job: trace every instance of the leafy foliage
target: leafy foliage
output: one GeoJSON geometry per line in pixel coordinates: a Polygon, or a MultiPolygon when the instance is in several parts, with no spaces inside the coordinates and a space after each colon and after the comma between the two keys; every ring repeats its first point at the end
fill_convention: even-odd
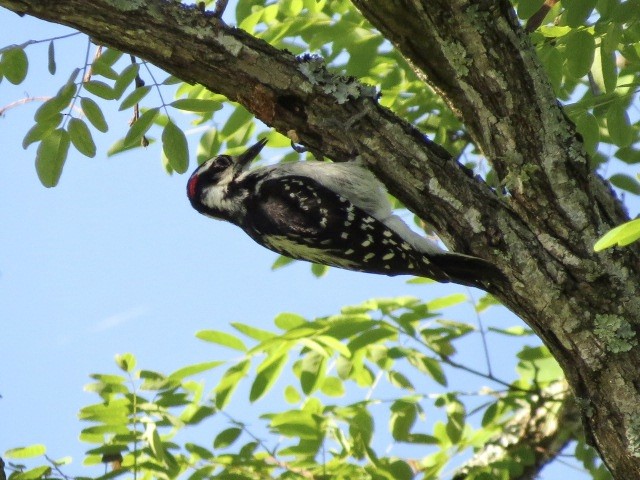
{"type": "MultiPolygon", "coordinates": [[[[478,329],[470,324],[448,319],[438,312],[469,301],[466,296],[458,294],[425,302],[412,297],[382,298],[343,308],[339,314],[309,320],[288,312],[274,318],[275,330],[267,331],[237,322],[231,325],[237,334],[206,329],[196,336],[216,347],[229,348],[241,355],[230,360],[220,352],[214,360],[184,367],[168,375],[137,368],[133,354],[115,356],[121,374],[94,374],[86,388],[101,400],[80,410],[79,418],[86,424],[79,437],[91,445],[84,463],[89,466],[116,461],[112,470],[101,478],[112,478],[133,472],[145,477],[228,478],[414,478],[418,473],[432,479],[460,461],[456,458],[502,436],[504,427],[525,410],[551,412],[560,405],[556,400],[566,394],[560,369],[544,347],[524,347],[518,355],[517,378],[510,383],[454,361],[458,346],[468,335],[478,335],[478,329]],[[485,387],[479,392],[444,390],[454,371],[476,374],[500,389],[485,387]],[[207,431],[216,430],[209,445],[180,440],[182,430],[204,424],[207,431]],[[258,406],[254,417],[235,418],[231,412],[247,401],[258,406]],[[276,384],[284,387],[286,404],[268,401],[276,384]],[[392,444],[416,453],[416,458],[388,454],[392,444]],[[545,398],[543,392],[553,386],[560,387],[560,396],[545,398]],[[208,395],[203,380],[216,383],[208,395]],[[227,410],[233,399],[235,409],[227,410]]],[[[527,463],[522,455],[470,470],[476,479],[487,473],[498,479],[527,463]]],[[[61,467],[52,463],[31,467],[11,463],[10,480],[52,477],[61,467]]],[[[7,459],[18,460],[45,456],[45,446],[35,445],[4,452],[7,459]]],[[[591,450],[580,443],[578,455],[588,468],[599,469],[591,450]]],[[[527,335],[531,333],[512,328],[505,335],[527,335]]]]}

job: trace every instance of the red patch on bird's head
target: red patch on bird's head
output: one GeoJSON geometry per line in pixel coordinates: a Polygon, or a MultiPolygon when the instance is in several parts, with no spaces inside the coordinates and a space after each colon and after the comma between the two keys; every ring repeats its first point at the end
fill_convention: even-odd
{"type": "Polygon", "coordinates": [[[187,193],[189,198],[191,199],[195,199],[196,195],[197,186],[198,180],[198,174],[193,174],[188,181],[187,188],[187,193]]]}

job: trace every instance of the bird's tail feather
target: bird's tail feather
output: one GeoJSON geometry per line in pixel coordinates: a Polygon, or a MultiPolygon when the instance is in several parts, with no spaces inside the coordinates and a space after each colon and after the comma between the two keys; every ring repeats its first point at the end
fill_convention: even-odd
{"type": "Polygon", "coordinates": [[[442,254],[430,255],[431,262],[446,274],[452,282],[468,286],[472,286],[486,289],[488,285],[504,282],[505,278],[504,274],[493,264],[481,258],[462,254],[447,252],[443,252],[442,254]]]}

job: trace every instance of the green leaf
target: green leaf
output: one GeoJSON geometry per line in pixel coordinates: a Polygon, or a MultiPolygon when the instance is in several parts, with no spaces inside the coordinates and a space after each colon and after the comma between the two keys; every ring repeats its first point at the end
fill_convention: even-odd
{"type": "Polygon", "coordinates": [[[222,361],[211,361],[202,363],[190,365],[177,370],[169,375],[168,379],[175,380],[183,380],[184,378],[199,374],[210,370],[225,363],[222,361]]]}
{"type": "Polygon", "coordinates": [[[615,157],[619,159],[628,164],[635,164],[640,163],[640,150],[636,150],[635,148],[631,147],[626,147],[616,150],[615,157]]]}
{"type": "Polygon", "coordinates": [[[59,113],[35,124],[26,134],[22,142],[22,147],[25,149],[33,143],[41,140],[58,127],[62,121],[63,117],[62,113],[59,113]]]}
{"type": "Polygon", "coordinates": [[[517,5],[517,12],[518,16],[522,19],[527,19],[537,12],[544,3],[544,0],[527,0],[523,1],[519,1],[517,5]]]}
{"type": "Polygon", "coordinates": [[[567,36],[566,47],[567,68],[572,77],[577,78],[581,78],[589,72],[593,63],[595,54],[595,40],[592,34],[583,30],[578,30],[567,36]]]}
{"type": "Polygon", "coordinates": [[[202,330],[196,333],[196,337],[202,340],[209,342],[214,343],[244,352],[248,349],[240,339],[228,333],[214,330],[202,330]]]}
{"type": "Polygon", "coordinates": [[[236,322],[232,322],[230,325],[240,332],[247,336],[251,338],[259,341],[263,341],[271,339],[277,336],[274,333],[248,325],[236,322]]]}
{"type": "Polygon", "coordinates": [[[374,424],[373,418],[371,416],[370,412],[364,409],[359,409],[358,411],[349,422],[349,432],[355,443],[359,444],[359,448],[370,445],[373,436],[374,424]]]}
{"type": "Polygon", "coordinates": [[[432,358],[425,356],[419,356],[419,361],[413,364],[419,369],[430,375],[436,382],[444,386],[447,386],[447,380],[442,367],[438,361],[432,358]]]}
{"type": "Polygon", "coordinates": [[[218,101],[209,99],[191,98],[187,98],[183,99],[179,99],[174,101],[169,105],[177,109],[187,111],[199,113],[207,113],[217,111],[222,108],[222,104],[218,101]]]}
{"type": "Polygon", "coordinates": [[[218,154],[221,144],[216,128],[209,128],[202,136],[197,148],[197,161],[199,165],[218,154]]]}
{"type": "Polygon", "coordinates": [[[152,88],[149,86],[143,86],[137,88],[126,97],[122,102],[119,107],[119,111],[122,111],[132,107],[145,97],[149,92],[152,88]]]}
{"type": "MultiPolygon", "coordinates": [[[[116,99],[120,98],[126,89],[135,79],[138,74],[140,66],[138,63],[134,63],[127,66],[118,76],[114,84],[113,89],[114,95],[116,99]]],[[[122,106],[119,110],[123,110],[122,106]]]]}
{"type": "Polygon", "coordinates": [[[636,195],[640,195],[640,184],[635,178],[625,174],[613,174],[608,180],[615,186],[628,192],[632,193],[636,195]]]}
{"type": "Polygon", "coordinates": [[[24,447],[15,448],[5,451],[4,456],[11,459],[20,459],[31,458],[44,455],[46,452],[46,447],[41,444],[35,444],[24,447]]]}
{"type": "Polygon", "coordinates": [[[249,398],[251,402],[254,402],[266,394],[271,388],[277,380],[288,359],[288,355],[285,353],[275,360],[268,357],[263,363],[268,362],[270,363],[267,367],[262,369],[258,367],[259,372],[257,374],[251,387],[249,398]]]}
{"type": "Polygon", "coordinates": [[[390,430],[395,441],[403,441],[409,436],[410,432],[414,425],[417,418],[417,409],[414,403],[401,400],[397,400],[391,405],[390,430]]]}
{"type": "Polygon", "coordinates": [[[67,83],[58,91],[56,95],[45,102],[37,109],[34,115],[34,120],[37,122],[41,122],[59,113],[69,105],[76,92],[77,88],[74,83],[67,83]]]}
{"type": "Polygon", "coordinates": [[[108,132],[108,125],[102,112],[100,108],[97,103],[93,100],[89,98],[81,98],[81,107],[85,115],[91,124],[98,130],[104,133],[108,132]]]}
{"type": "Polygon", "coordinates": [[[11,476],[11,480],[34,480],[44,478],[48,478],[51,472],[51,466],[39,466],[29,470],[23,471],[11,476]]]}
{"type": "Polygon", "coordinates": [[[246,375],[250,366],[250,360],[244,360],[229,368],[225,373],[215,389],[216,395],[215,400],[215,404],[218,409],[222,409],[227,405],[231,398],[231,396],[241,381],[246,375]]]}
{"type": "Polygon", "coordinates": [[[543,346],[533,347],[525,346],[521,351],[517,353],[517,357],[521,360],[526,361],[535,361],[548,358],[551,356],[547,348],[543,346]]]}
{"type": "Polygon", "coordinates": [[[625,246],[635,241],[640,238],[640,219],[635,219],[612,229],[598,240],[594,246],[594,251],[598,252],[615,245],[621,246],[625,246]]]}
{"type": "Polygon", "coordinates": [[[604,88],[605,92],[610,93],[616,89],[618,77],[615,52],[606,52],[604,49],[600,48],[600,56],[599,73],[601,74],[597,76],[602,78],[601,82],[604,88]]]}
{"type": "Polygon", "coordinates": [[[337,377],[333,376],[324,377],[324,381],[322,383],[321,390],[323,394],[332,397],[341,397],[345,395],[345,390],[344,385],[341,379],[337,377]]]}
{"type": "Polygon", "coordinates": [[[167,461],[166,460],[166,453],[155,424],[153,423],[147,423],[147,429],[145,435],[147,441],[155,458],[163,462],[167,461]]]}
{"type": "Polygon", "coordinates": [[[596,5],[597,0],[563,0],[561,4],[565,7],[565,11],[563,15],[566,23],[569,27],[576,28],[582,26],[588,19],[596,5]]]}
{"type": "Polygon", "coordinates": [[[626,147],[630,145],[633,140],[633,129],[631,126],[629,117],[627,112],[620,102],[614,102],[609,108],[606,115],[608,132],[611,140],[614,144],[620,147],[626,147]]]}
{"type": "Polygon", "coordinates": [[[270,269],[275,270],[284,267],[296,261],[292,259],[291,258],[280,255],[279,255],[272,265],[270,269]]]}
{"type": "Polygon", "coordinates": [[[4,77],[11,83],[15,85],[21,84],[27,75],[28,67],[28,60],[27,56],[22,48],[13,48],[4,52],[3,52],[0,65],[4,77]]]}
{"type": "Polygon", "coordinates": [[[486,427],[492,423],[498,416],[498,402],[494,402],[486,409],[483,415],[481,423],[482,427],[486,427]]]}
{"type": "Polygon", "coordinates": [[[326,370],[326,357],[316,352],[310,352],[302,359],[301,366],[300,381],[303,392],[307,395],[309,395],[314,392],[323,381],[326,370]]]}
{"type": "Polygon", "coordinates": [[[228,139],[233,136],[248,123],[250,123],[253,119],[253,115],[244,108],[240,106],[236,106],[235,110],[232,112],[224,126],[220,132],[225,139],[228,139]]]}
{"type": "Polygon", "coordinates": [[[400,372],[396,371],[389,371],[388,374],[389,378],[389,382],[396,387],[412,391],[416,390],[411,382],[405,375],[400,372]]]}
{"type": "Polygon", "coordinates": [[[467,301],[469,297],[465,294],[461,293],[457,293],[437,298],[427,303],[428,310],[431,311],[442,310],[440,309],[451,307],[467,301]]]}
{"type": "Polygon", "coordinates": [[[288,385],[285,389],[284,393],[285,399],[287,402],[293,404],[298,403],[301,401],[301,397],[299,393],[296,388],[291,385],[288,385]]]}
{"type": "Polygon", "coordinates": [[[92,80],[83,83],[83,87],[89,92],[97,96],[106,100],[111,100],[115,99],[115,93],[112,87],[104,82],[96,80],[92,80]]]}
{"type": "Polygon", "coordinates": [[[600,138],[600,130],[598,122],[595,116],[588,112],[582,112],[575,121],[577,130],[582,137],[585,150],[586,150],[587,154],[592,155],[596,152],[600,138]]]}
{"type": "Polygon", "coordinates": [[[554,92],[558,92],[562,84],[563,76],[563,66],[565,59],[564,55],[559,50],[553,46],[543,45],[540,55],[552,87],[554,92]]]}
{"type": "Polygon", "coordinates": [[[56,186],[59,180],[68,152],[70,141],[68,131],[61,129],[56,129],[42,139],[36,153],[36,170],[41,183],[47,188],[56,186]]]}
{"type": "Polygon", "coordinates": [[[172,169],[178,173],[184,173],[188,167],[189,157],[188,144],[184,132],[171,121],[169,121],[163,130],[162,135],[162,141],[163,151],[169,162],[172,169]]]}
{"type": "Polygon", "coordinates": [[[218,434],[215,438],[213,443],[213,447],[217,449],[225,448],[231,445],[238,439],[242,432],[242,429],[237,427],[233,427],[224,430],[218,434]]]}
{"type": "Polygon", "coordinates": [[[270,427],[276,432],[284,436],[305,439],[317,439],[322,435],[315,417],[304,411],[293,410],[273,415],[271,419],[270,427]]]}
{"type": "Polygon", "coordinates": [[[371,344],[378,343],[382,340],[398,336],[396,330],[385,328],[375,328],[364,332],[349,342],[347,346],[352,353],[371,344]]]}
{"type": "Polygon", "coordinates": [[[274,320],[275,325],[279,328],[286,331],[293,329],[305,324],[306,320],[301,316],[296,314],[290,313],[279,313],[274,320]]]}
{"type": "Polygon", "coordinates": [[[85,122],[77,118],[73,118],[69,121],[68,130],[71,142],[78,151],[88,157],[93,158],[96,153],[96,147],[89,129],[85,122]]]}
{"type": "Polygon", "coordinates": [[[159,113],[159,109],[157,108],[146,110],[130,128],[124,139],[123,144],[125,147],[132,146],[138,143],[146,132],[150,129],[159,113]]]}
{"type": "Polygon", "coordinates": [[[130,353],[123,354],[115,354],[115,361],[119,368],[126,372],[132,372],[136,364],[136,360],[134,355],[130,353]]]}
{"type": "Polygon", "coordinates": [[[53,40],[49,42],[48,51],[48,70],[51,75],[54,75],[56,72],[55,52],[54,47],[54,42],[53,40]]]}
{"type": "Polygon", "coordinates": [[[301,11],[303,7],[303,0],[286,0],[279,2],[279,8],[280,12],[286,17],[296,17],[301,11]]]}
{"type": "Polygon", "coordinates": [[[329,270],[329,266],[313,263],[311,265],[311,269],[312,273],[316,278],[320,278],[327,274],[329,270]]]}

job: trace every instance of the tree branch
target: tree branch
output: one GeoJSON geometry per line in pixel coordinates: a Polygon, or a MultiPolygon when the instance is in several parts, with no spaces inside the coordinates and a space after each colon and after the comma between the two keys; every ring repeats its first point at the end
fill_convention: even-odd
{"type": "Polygon", "coordinates": [[[564,382],[557,382],[540,393],[538,404],[524,404],[519,414],[504,425],[503,431],[499,436],[488,442],[454,474],[453,480],[464,480],[474,473],[490,471],[492,463],[498,465],[505,460],[522,458],[522,472],[514,476],[514,480],[534,480],[546,464],[559,455],[569,442],[577,437],[581,431],[580,412],[573,399],[567,392],[568,385],[564,382]]]}

